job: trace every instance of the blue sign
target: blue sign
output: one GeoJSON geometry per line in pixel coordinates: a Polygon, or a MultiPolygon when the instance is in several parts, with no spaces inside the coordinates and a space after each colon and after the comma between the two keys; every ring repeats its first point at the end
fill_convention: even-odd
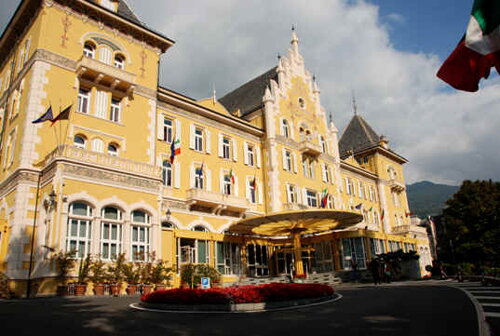
{"type": "Polygon", "coordinates": [[[211,288],[210,283],[210,278],[208,277],[202,277],[201,280],[201,288],[203,289],[207,289],[211,288]]]}

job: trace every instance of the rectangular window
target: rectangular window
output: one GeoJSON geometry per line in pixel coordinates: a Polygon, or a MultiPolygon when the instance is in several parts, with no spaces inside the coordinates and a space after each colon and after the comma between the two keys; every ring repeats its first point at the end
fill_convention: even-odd
{"type": "Polygon", "coordinates": [[[331,242],[329,241],[323,241],[318,243],[314,243],[313,246],[315,250],[315,254],[314,263],[312,271],[316,271],[318,273],[322,273],[331,272],[334,270],[333,261],[333,256],[331,242]]]}
{"type": "Polygon", "coordinates": [[[358,194],[360,198],[364,198],[364,189],[363,184],[360,180],[360,182],[358,182],[358,188],[359,192],[358,194]]]}
{"type": "Polygon", "coordinates": [[[227,195],[231,195],[232,193],[231,186],[232,188],[231,177],[228,175],[224,175],[223,178],[223,194],[227,195]]]}
{"type": "Polygon", "coordinates": [[[254,204],[257,202],[256,195],[256,187],[253,182],[254,180],[253,178],[248,181],[249,199],[249,201],[254,204]]]}
{"type": "Polygon", "coordinates": [[[135,226],[131,226],[132,233],[131,238],[131,259],[134,261],[144,261],[148,259],[149,251],[150,247],[149,240],[149,227],[137,226],[133,225],[135,226]]]}
{"type": "Polygon", "coordinates": [[[304,158],[302,161],[302,165],[303,171],[305,177],[310,177],[309,172],[309,165],[308,160],[304,158]]]}
{"type": "Polygon", "coordinates": [[[247,150],[248,159],[247,160],[249,166],[254,166],[254,146],[252,145],[248,145],[247,150]]]}
{"type": "Polygon", "coordinates": [[[227,242],[217,242],[217,249],[216,253],[217,261],[217,269],[221,274],[230,275],[237,275],[241,274],[241,247],[239,244],[227,242]]]}
{"type": "Polygon", "coordinates": [[[247,246],[247,250],[248,256],[247,256],[248,276],[252,277],[267,276],[269,275],[269,267],[268,265],[269,261],[268,246],[264,245],[250,244],[247,246]]]}
{"type": "Polygon", "coordinates": [[[195,128],[195,150],[200,152],[203,151],[203,129],[199,128],[195,128]]]}
{"type": "Polygon", "coordinates": [[[385,250],[384,241],[380,239],[370,238],[370,246],[371,250],[372,258],[380,254],[385,253],[385,250]]]}
{"type": "Polygon", "coordinates": [[[169,143],[171,143],[173,138],[173,122],[172,120],[168,118],[164,118],[163,121],[163,140],[169,143]]]}
{"type": "Polygon", "coordinates": [[[316,207],[318,206],[317,195],[315,191],[307,190],[306,194],[307,198],[307,205],[310,207],[316,207]]]}
{"type": "Polygon", "coordinates": [[[342,257],[342,262],[344,269],[352,269],[352,267],[355,263],[359,269],[366,269],[366,259],[364,250],[363,239],[362,237],[357,237],[355,238],[343,238],[342,241],[343,252],[342,257]]]}
{"type": "Polygon", "coordinates": [[[101,225],[101,258],[105,260],[109,260],[116,259],[117,255],[121,253],[121,243],[122,239],[121,230],[122,227],[121,224],[103,222],[101,225]]]}
{"type": "Polygon", "coordinates": [[[89,90],[88,90],[81,88],[79,90],[77,112],[84,113],[89,113],[90,98],[90,94],[89,90]]]}
{"type": "Polygon", "coordinates": [[[205,171],[204,173],[202,166],[195,168],[195,188],[202,189],[204,189],[204,181],[205,171]]]}
{"type": "Polygon", "coordinates": [[[285,151],[285,165],[284,169],[291,172],[292,168],[292,155],[290,151],[286,150],[285,151]]]}
{"type": "Polygon", "coordinates": [[[68,251],[74,250],[77,251],[76,258],[82,258],[86,256],[86,255],[90,253],[91,235],[91,220],[86,220],[73,218],[69,218],[67,230],[66,249],[68,251]]]}
{"type": "Polygon", "coordinates": [[[223,137],[222,144],[222,157],[225,159],[230,159],[230,139],[227,137],[223,137]]]}
{"type": "Polygon", "coordinates": [[[111,102],[110,114],[109,119],[110,120],[114,122],[118,122],[120,121],[121,107],[121,100],[113,98],[111,102]]]}
{"type": "Polygon", "coordinates": [[[294,185],[288,184],[287,187],[287,192],[288,202],[291,203],[297,203],[297,199],[296,186],[294,185]]]}

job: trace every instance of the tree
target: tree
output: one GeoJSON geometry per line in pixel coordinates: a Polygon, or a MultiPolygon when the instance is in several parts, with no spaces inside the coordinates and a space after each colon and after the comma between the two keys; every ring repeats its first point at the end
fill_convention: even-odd
{"type": "Polygon", "coordinates": [[[447,206],[443,212],[446,235],[445,239],[451,243],[454,254],[456,260],[449,260],[455,262],[466,262],[473,263],[478,266],[485,264],[489,266],[496,266],[500,264],[500,183],[490,181],[476,181],[474,182],[466,180],[463,183],[457,193],[450,199],[446,202],[447,206]]]}

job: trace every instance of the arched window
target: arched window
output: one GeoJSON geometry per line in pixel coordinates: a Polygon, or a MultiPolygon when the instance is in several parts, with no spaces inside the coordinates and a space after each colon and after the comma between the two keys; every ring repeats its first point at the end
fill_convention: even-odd
{"type": "Polygon", "coordinates": [[[290,136],[290,131],[288,121],[285,119],[283,119],[282,122],[282,134],[285,138],[289,138],[290,136]]]}
{"type": "Polygon", "coordinates": [[[306,133],[306,139],[307,141],[311,141],[311,134],[309,130],[307,130],[306,133]]]}
{"type": "Polygon", "coordinates": [[[207,232],[208,232],[208,229],[205,227],[201,225],[197,225],[191,229],[193,230],[191,231],[207,232]]]}
{"type": "Polygon", "coordinates": [[[83,52],[84,56],[91,58],[94,58],[95,56],[95,46],[92,42],[87,41],[84,45],[83,52]]]}
{"type": "Polygon", "coordinates": [[[125,65],[125,59],[123,55],[117,54],[114,59],[114,65],[115,67],[120,69],[124,69],[125,65]]]}
{"type": "Polygon", "coordinates": [[[85,149],[86,144],[86,140],[84,136],[80,135],[75,135],[74,138],[74,146],[84,149],[85,149]]]}
{"type": "Polygon", "coordinates": [[[327,144],[323,136],[321,136],[320,139],[320,143],[322,150],[323,153],[327,153],[328,152],[327,148],[327,144]]]}
{"type": "Polygon", "coordinates": [[[98,138],[96,138],[92,140],[92,151],[98,152],[102,153],[103,152],[104,142],[100,139],[98,138]]]}
{"type": "Polygon", "coordinates": [[[145,261],[149,259],[150,251],[150,227],[145,225],[150,223],[150,215],[145,212],[141,210],[134,210],[131,214],[132,223],[131,224],[131,256],[133,261],[145,261]]]}
{"type": "Polygon", "coordinates": [[[108,143],[108,154],[114,156],[118,156],[118,145],[114,143],[110,143],[109,145],[108,143]]]}
{"type": "Polygon", "coordinates": [[[168,160],[164,160],[162,164],[162,180],[164,185],[167,186],[171,187],[172,185],[172,168],[171,164],[168,160]]]}
{"type": "Polygon", "coordinates": [[[107,206],[102,209],[101,218],[102,216],[101,225],[100,254],[102,259],[107,260],[115,259],[122,251],[122,230],[123,226],[122,219],[122,211],[115,207],[107,206]]]}
{"type": "Polygon", "coordinates": [[[92,209],[88,204],[81,202],[74,202],[69,205],[69,214],[66,237],[66,251],[76,251],[76,258],[82,258],[90,253],[92,225],[92,209]]]}

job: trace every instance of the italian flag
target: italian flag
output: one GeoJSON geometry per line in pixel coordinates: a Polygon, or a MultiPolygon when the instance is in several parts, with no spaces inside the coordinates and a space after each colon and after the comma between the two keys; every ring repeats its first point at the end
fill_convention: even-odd
{"type": "Polygon", "coordinates": [[[180,155],[181,151],[181,146],[180,139],[175,139],[171,144],[171,153],[170,160],[171,164],[173,163],[176,155],[180,155]]]}
{"type": "Polygon", "coordinates": [[[478,84],[481,78],[488,78],[490,72],[490,68],[494,66],[500,74],[500,1],[496,0],[475,0],[473,6],[470,20],[465,35],[452,53],[443,64],[439,70],[437,76],[455,88],[464,91],[474,92],[478,90],[478,84]]]}

